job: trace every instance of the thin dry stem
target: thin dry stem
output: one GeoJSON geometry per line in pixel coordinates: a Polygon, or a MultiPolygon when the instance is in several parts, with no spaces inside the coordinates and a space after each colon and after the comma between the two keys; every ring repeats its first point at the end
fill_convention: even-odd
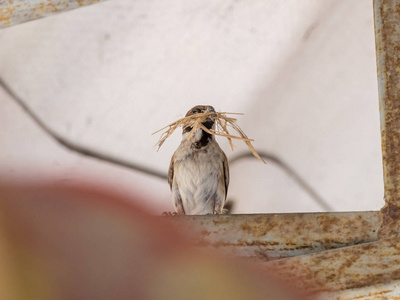
{"type": "Polygon", "coordinates": [[[231,139],[236,139],[241,140],[246,143],[246,144],[255,157],[256,157],[263,162],[266,163],[258,154],[251,143],[254,139],[249,139],[243,131],[237,124],[237,119],[225,116],[227,114],[244,115],[240,113],[214,112],[210,112],[208,113],[202,113],[194,114],[178,120],[168,125],[153,133],[153,135],[157,133],[166,129],[162,134],[157,144],[158,146],[158,151],[168,137],[180,126],[185,127],[191,127],[192,129],[189,134],[187,138],[192,139],[193,135],[197,128],[201,128],[206,132],[210,134],[225,137],[228,139],[230,145],[232,150],[234,150],[234,145],[231,139]],[[215,123],[215,129],[207,129],[203,124],[207,118],[212,119],[215,123]],[[231,126],[241,136],[236,136],[229,133],[228,126],[231,126]]]}

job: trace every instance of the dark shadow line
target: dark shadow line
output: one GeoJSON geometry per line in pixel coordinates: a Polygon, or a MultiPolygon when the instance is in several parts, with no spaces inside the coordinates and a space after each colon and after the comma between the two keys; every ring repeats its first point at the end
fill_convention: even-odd
{"type": "Polygon", "coordinates": [[[94,158],[114,164],[131,169],[151,175],[162,179],[166,179],[168,177],[165,174],[149,168],[115,157],[111,155],[99,152],[80,145],[71,141],[64,137],[60,135],[44,123],[31,109],[12,89],[1,77],[0,80],[0,84],[4,89],[11,97],[22,109],[43,131],[53,138],[56,142],[70,150],[81,154],[90,157],[94,158]]]}
{"type": "MultiPolygon", "coordinates": [[[[117,165],[163,179],[167,179],[167,175],[164,173],[136,164],[120,158],[93,150],[75,143],[60,135],[44,123],[32,110],[12,89],[0,76],[0,85],[33,121],[46,133],[56,141],[56,142],[70,150],[86,156],[110,163],[117,165]]],[[[303,178],[283,161],[274,155],[263,152],[258,152],[261,157],[274,163],[280,167],[302,188],[308,193],[310,197],[324,209],[328,211],[333,211],[333,208],[320,196],[317,193],[311,186],[307,184],[303,178]]],[[[249,158],[253,158],[253,153],[246,153],[240,154],[229,160],[229,164],[231,165],[242,159],[249,158]]]]}

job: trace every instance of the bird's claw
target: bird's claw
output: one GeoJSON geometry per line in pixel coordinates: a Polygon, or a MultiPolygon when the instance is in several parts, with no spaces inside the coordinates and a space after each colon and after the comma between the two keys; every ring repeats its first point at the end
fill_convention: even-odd
{"type": "Polygon", "coordinates": [[[172,212],[164,212],[163,211],[162,216],[172,217],[170,216],[175,216],[178,214],[175,212],[170,213],[172,212]]]}

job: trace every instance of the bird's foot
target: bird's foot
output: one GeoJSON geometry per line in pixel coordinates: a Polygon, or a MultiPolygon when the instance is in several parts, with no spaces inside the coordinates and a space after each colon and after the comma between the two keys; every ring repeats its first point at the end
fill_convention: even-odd
{"type": "Polygon", "coordinates": [[[215,211],[212,213],[208,213],[204,215],[219,215],[223,213],[215,211]]]}
{"type": "Polygon", "coordinates": [[[176,216],[179,215],[175,212],[170,213],[172,212],[164,212],[163,211],[162,216],[172,217],[170,216],[176,216]]]}

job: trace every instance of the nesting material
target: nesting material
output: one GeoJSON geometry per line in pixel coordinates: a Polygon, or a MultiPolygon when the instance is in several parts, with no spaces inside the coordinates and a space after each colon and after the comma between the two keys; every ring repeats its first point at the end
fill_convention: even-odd
{"type": "Polygon", "coordinates": [[[237,124],[237,119],[226,116],[229,115],[244,115],[241,113],[213,112],[206,113],[198,113],[180,119],[172,123],[153,133],[153,135],[161,131],[165,130],[156,145],[160,148],[168,137],[179,127],[191,127],[192,129],[188,135],[188,139],[192,139],[195,131],[199,127],[209,134],[221,136],[227,138],[232,150],[234,150],[234,145],[231,139],[237,139],[243,141],[248,147],[255,157],[256,157],[264,163],[266,163],[258,154],[251,143],[254,139],[249,139],[243,131],[237,124]],[[202,123],[206,121],[208,118],[214,120],[216,129],[207,129],[202,123]],[[232,127],[240,136],[229,134],[228,127],[232,127]]]}

